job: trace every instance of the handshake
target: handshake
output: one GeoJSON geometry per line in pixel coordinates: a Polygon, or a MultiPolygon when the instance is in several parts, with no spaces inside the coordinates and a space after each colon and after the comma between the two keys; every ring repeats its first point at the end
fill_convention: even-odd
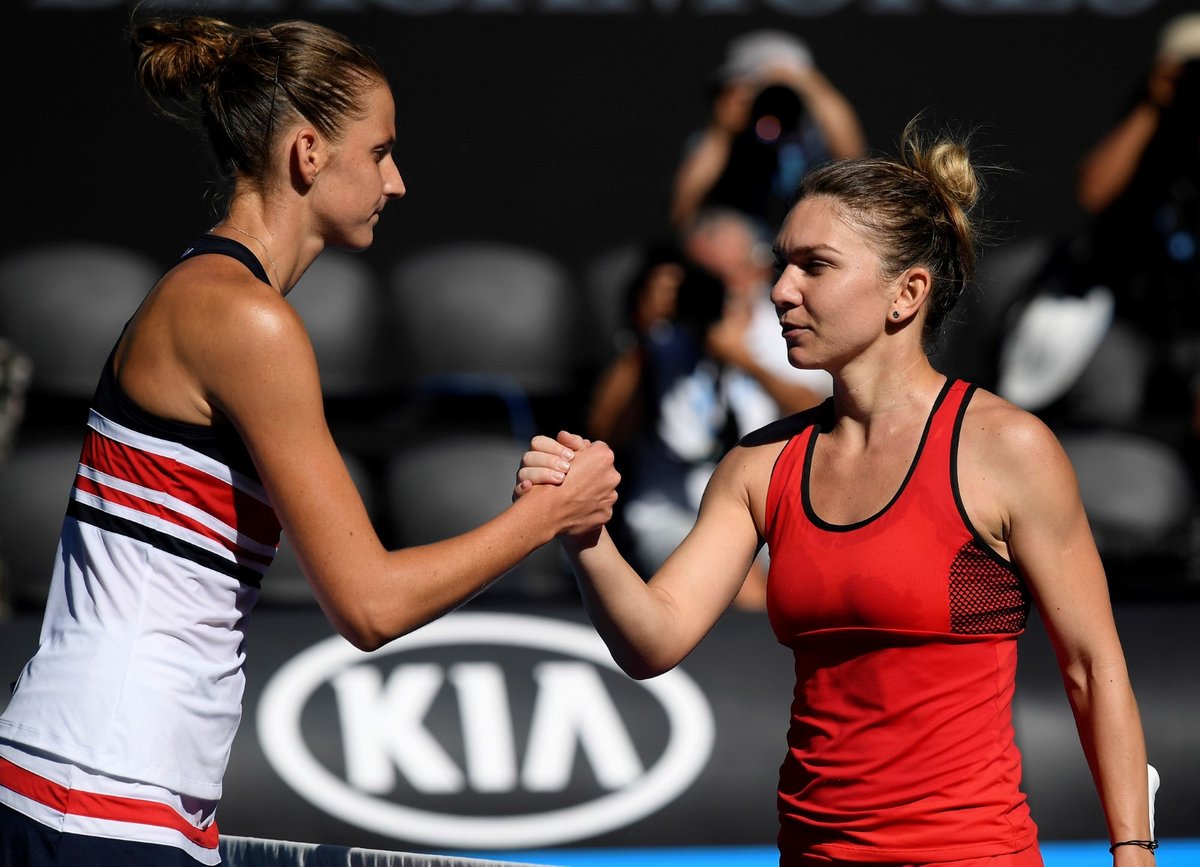
{"type": "Polygon", "coordinates": [[[621,477],[614,464],[614,454],[608,445],[599,441],[593,442],[581,436],[561,430],[556,438],[540,435],[534,437],[522,459],[512,497],[514,503],[529,497],[541,505],[551,505],[553,509],[551,522],[556,528],[554,536],[591,547],[599,537],[601,529],[611,520],[621,477]]]}

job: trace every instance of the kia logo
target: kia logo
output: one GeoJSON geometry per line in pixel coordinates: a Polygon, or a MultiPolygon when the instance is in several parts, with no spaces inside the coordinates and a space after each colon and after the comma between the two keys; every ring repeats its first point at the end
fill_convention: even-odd
{"type": "Polygon", "coordinates": [[[368,655],[335,636],[303,651],[278,670],[264,689],[258,709],[257,732],[264,754],[281,778],[308,802],[348,823],[393,838],[439,847],[504,849],[553,845],[579,840],[631,824],[668,804],[694,781],[711,756],[714,738],[713,711],[695,682],[679,669],[639,682],[622,674],[592,626],[517,614],[460,612],[450,614],[368,655]],[[574,768],[588,767],[591,782],[586,799],[565,796],[574,768]],[[316,739],[304,724],[322,711],[333,737],[316,739]],[[641,724],[629,719],[634,704],[654,710],[641,724]],[[515,814],[505,811],[521,802],[540,807],[515,814]],[[528,707],[510,700],[521,697],[524,684],[528,707]],[[428,808],[440,798],[447,809],[428,808]]]}

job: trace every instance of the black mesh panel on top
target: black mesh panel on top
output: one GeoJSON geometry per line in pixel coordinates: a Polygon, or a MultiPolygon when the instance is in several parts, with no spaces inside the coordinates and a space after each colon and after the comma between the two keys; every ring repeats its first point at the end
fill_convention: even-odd
{"type": "Polygon", "coordinates": [[[1019,576],[1014,571],[998,562],[973,541],[968,541],[960,550],[951,565],[949,579],[950,624],[952,632],[963,634],[998,634],[1019,632],[1024,628],[1029,608],[1029,600],[1019,576]]]}

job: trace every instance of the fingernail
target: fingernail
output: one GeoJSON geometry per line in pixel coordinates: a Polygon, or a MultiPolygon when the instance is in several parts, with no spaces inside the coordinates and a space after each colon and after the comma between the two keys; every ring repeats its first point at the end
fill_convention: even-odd
{"type": "Polygon", "coordinates": [[[562,455],[567,461],[572,460],[575,455],[574,451],[567,449],[563,449],[562,455]]]}
{"type": "Polygon", "coordinates": [[[557,481],[561,481],[565,478],[565,474],[561,472],[555,471],[552,473],[552,477],[557,481]]]}
{"type": "Polygon", "coordinates": [[[561,461],[557,463],[557,468],[562,471],[568,471],[570,468],[570,464],[565,461],[561,461]]]}

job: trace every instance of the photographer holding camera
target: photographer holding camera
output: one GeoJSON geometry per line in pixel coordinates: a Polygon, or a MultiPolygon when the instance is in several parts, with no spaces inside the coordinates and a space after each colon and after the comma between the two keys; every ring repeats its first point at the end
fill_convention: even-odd
{"type": "Polygon", "coordinates": [[[802,175],[823,161],[861,156],[867,147],[857,114],[848,100],[817,68],[807,44],[786,31],[756,29],[730,41],[724,63],[717,70],[710,87],[708,123],[690,137],[675,176],[670,211],[671,224],[682,227],[704,206],[734,207],[761,221],[768,235],[776,231],[802,175]]]}
{"type": "Polygon", "coordinates": [[[1124,368],[1144,370],[1143,395],[1147,412],[1181,420],[1190,430],[1188,446],[1195,470],[1200,468],[1200,189],[1200,12],[1177,15],[1162,28],[1153,66],[1119,120],[1082,159],[1077,181],[1077,202],[1093,217],[1087,236],[1085,270],[1089,283],[1110,286],[1116,301],[1115,318],[1133,330],[1142,356],[1124,368]]]}

